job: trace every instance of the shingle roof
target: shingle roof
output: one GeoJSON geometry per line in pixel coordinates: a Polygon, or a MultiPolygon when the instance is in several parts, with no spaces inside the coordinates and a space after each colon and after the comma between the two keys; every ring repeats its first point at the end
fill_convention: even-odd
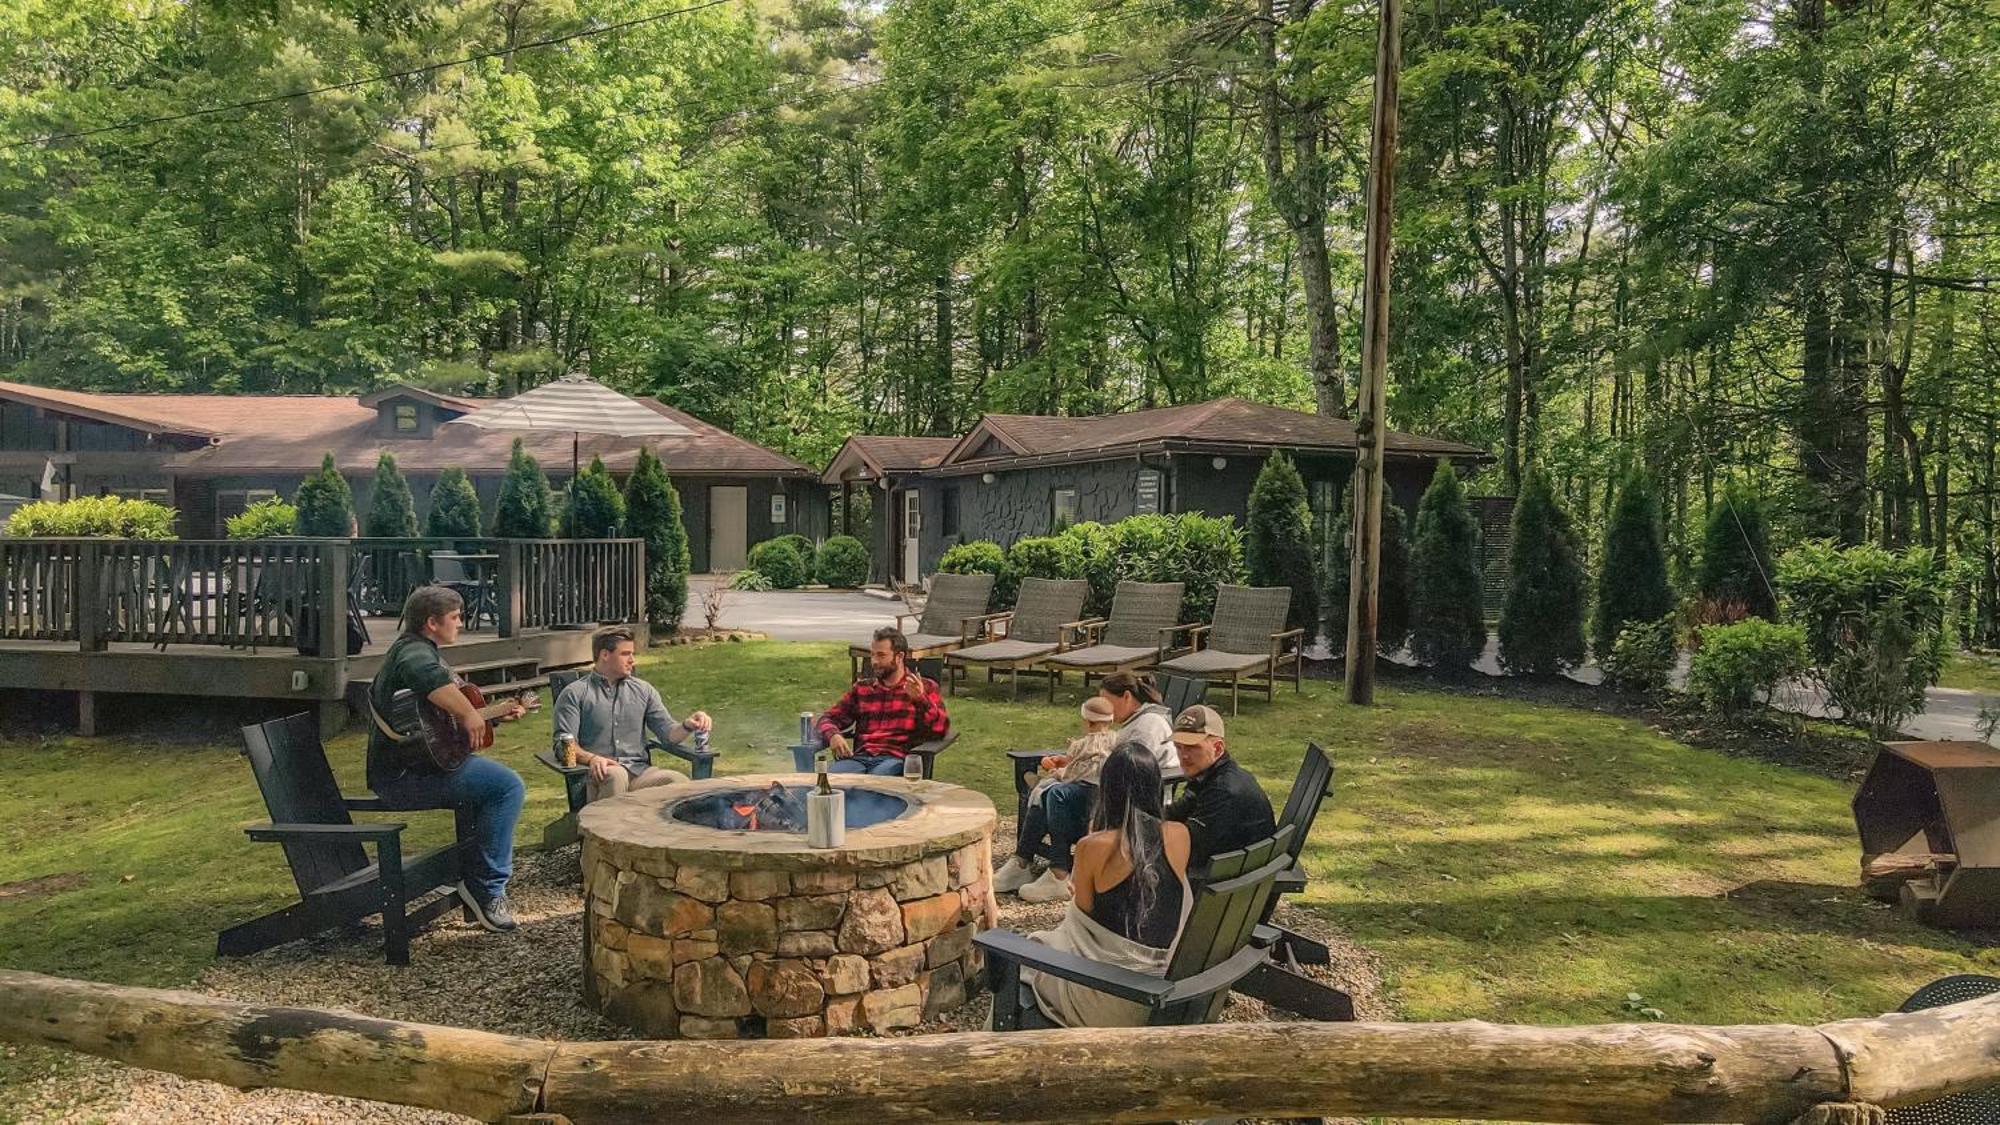
{"type": "Polygon", "coordinates": [[[868,476],[919,471],[935,467],[957,444],[960,439],[951,437],[916,437],[889,435],[854,435],[847,440],[832,460],[822,478],[830,483],[837,483],[850,467],[865,469],[868,476]]]}
{"type": "MultiPolygon", "coordinates": [[[[1356,446],[1354,422],[1228,397],[1208,402],[1098,416],[1070,417],[989,413],[957,445],[943,463],[948,470],[983,470],[1051,457],[1075,458],[1079,454],[1127,455],[1135,449],[1169,444],[1199,447],[1352,451],[1356,446]],[[974,439],[985,431],[1016,452],[1000,456],[972,457],[982,443],[974,439]]],[[[1391,430],[1384,449],[1389,456],[1483,458],[1488,455],[1476,446],[1391,430]]]]}
{"type": "MultiPolygon", "coordinates": [[[[97,394],[0,383],[0,394],[86,417],[149,430],[209,437],[216,443],[169,460],[172,470],[194,476],[308,472],[330,451],[342,472],[370,473],[383,450],[393,453],[403,471],[428,472],[455,465],[473,473],[505,470],[514,435],[481,431],[468,426],[441,426],[430,439],[384,439],[376,433],[377,410],[346,396],[272,396],[97,394]]],[[[644,439],[580,438],[582,461],[600,454],[613,471],[629,470],[643,444],[651,446],[672,474],[817,476],[812,468],[647,397],[635,400],[689,428],[690,435],[644,439]]],[[[525,448],[551,472],[566,470],[572,452],[570,434],[537,431],[523,435],[525,448]]]]}

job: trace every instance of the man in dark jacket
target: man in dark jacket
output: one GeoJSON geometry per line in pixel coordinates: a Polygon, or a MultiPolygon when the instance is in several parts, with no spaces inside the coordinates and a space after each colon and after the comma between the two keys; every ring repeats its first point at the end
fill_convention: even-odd
{"type": "Polygon", "coordinates": [[[1272,806],[1254,776],[1226,753],[1223,720],[1215,709],[1199,704],[1184,711],[1175,722],[1173,738],[1188,779],[1184,793],[1166,809],[1166,818],[1187,823],[1192,840],[1189,869],[1205,868],[1214,854],[1236,850],[1275,834],[1276,829],[1272,806]]]}

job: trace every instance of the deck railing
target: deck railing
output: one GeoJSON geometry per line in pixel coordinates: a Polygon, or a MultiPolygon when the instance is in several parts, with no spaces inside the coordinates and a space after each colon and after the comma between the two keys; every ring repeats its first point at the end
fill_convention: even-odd
{"type": "Polygon", "coordinates": [[[78,638],[74,602],[79,544],[73,540],[0,539],[0,640],[74,641],[78,638]]]}
{"type": "Polygon", "coordinates": [[[642,539],[614,539],[606,540],[502,540],[499,573],[499,628],[503,636],[519,629],[575,627],[637,621],[643,612],[644,548],[642,539]]]}

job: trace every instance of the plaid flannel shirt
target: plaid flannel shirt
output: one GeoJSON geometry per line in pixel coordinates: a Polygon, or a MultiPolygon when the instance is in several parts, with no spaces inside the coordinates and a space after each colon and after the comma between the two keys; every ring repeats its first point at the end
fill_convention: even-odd
{"type": "Polygon", "coordinates": [[[912,670],[905,675],[918,677],[924,687],[922,702],[912,699],[901,682],[890,688],[870,677],[856,682],[821,718],[817,728],[823,741],[851,726],[856,730],[852,740],[857,754],[904,757],[910,747],[945,735],[950,721],[936,683],[925,679],[912,670]]]}

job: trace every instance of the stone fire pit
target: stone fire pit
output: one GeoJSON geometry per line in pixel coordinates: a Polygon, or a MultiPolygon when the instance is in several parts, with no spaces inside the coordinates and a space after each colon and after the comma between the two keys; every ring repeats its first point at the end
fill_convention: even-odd
{"type": "Polygon", "coordinates": [[[773,781],[809,789],[809,775],[748,775],[712,779],[641,791],[587,806],[580,816],[585,901],[585,989],[588,1002],[644,1035],[666,1038],[794,1038],[901,1029],[960,1005],[979,979],[972,938],[989,892],[995,807],[984,795],[952,784],[888,777],[836,776],[832,784],[850,791],[848,802],[894,818],[848,832],[842,848],[810,849],[802,833],[716,828],[693,822],[701,810],[754,801],[773,781]]]}

